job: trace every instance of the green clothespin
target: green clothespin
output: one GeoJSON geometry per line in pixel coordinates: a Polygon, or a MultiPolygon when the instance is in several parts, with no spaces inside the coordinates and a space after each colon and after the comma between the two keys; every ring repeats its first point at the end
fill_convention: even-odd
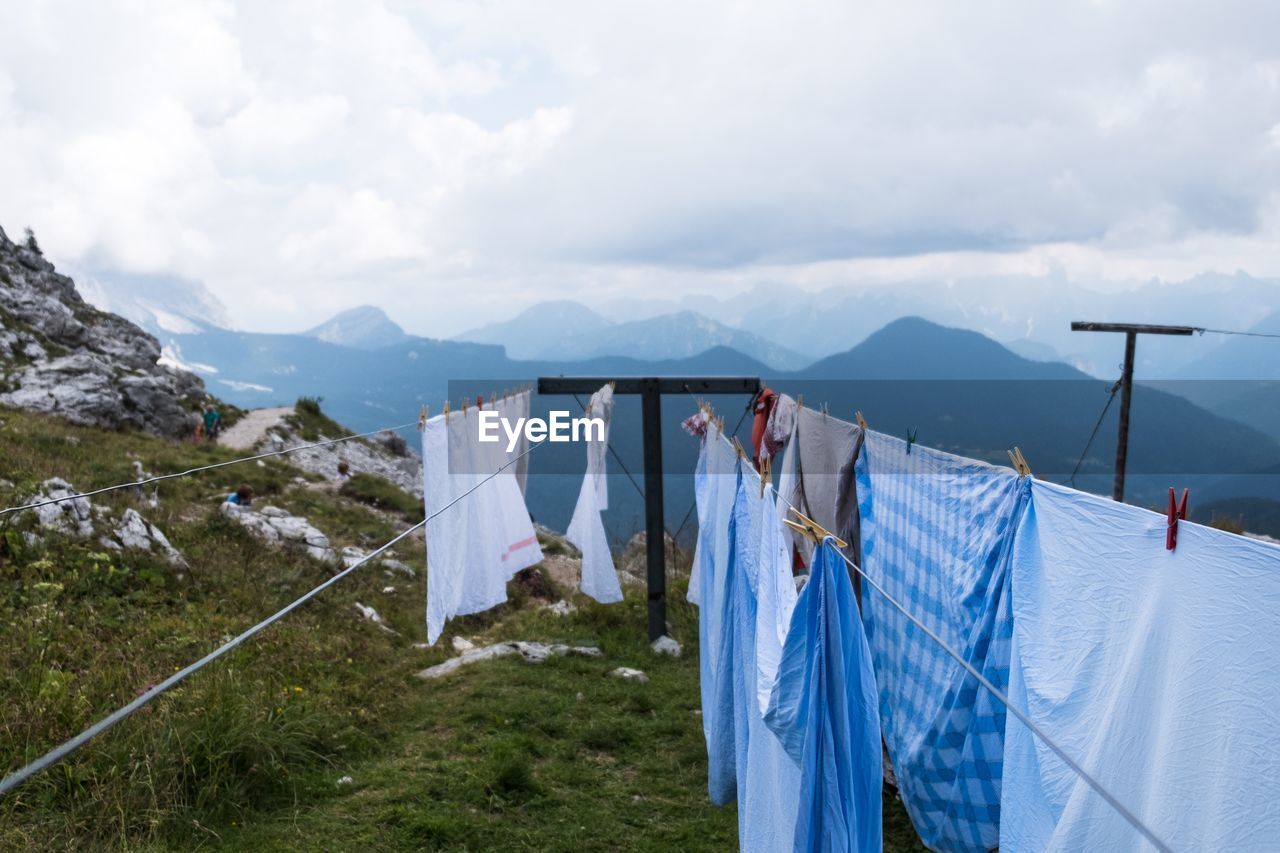
{"type": "Polygon", "coordinates": [[[906,440],[906,454],[910,456],[912,445],[916,442],[918,429],[913,430],[908,430],[906,440]]]}

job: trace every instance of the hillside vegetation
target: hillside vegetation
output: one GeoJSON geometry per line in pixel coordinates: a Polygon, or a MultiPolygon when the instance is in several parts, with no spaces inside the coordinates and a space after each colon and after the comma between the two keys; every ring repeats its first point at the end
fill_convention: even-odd
{"type": "MultiPolygon", "coordinates": [[[[696,612],[684,602],[685,571],[671,577],[671,631],[686,647],[683,658],[656,657],[646,645],[644,589],[629,586],[624,604],[603,607],[556,587],[549,575],[537,584],[511,584],[512,602],[486,614],[454,620],[436,648],[422,648],[424,585],[421,541],[410,540],[397,550],[416,578],[371,563],[0,801],[0,849],[468,850],[733,849],[737,834],[735,810],[709,804],[699,706],[696,612]],[[450,658],[454,634],[480,643],[517,639],[599,646],[603,658],[560,657],[537,666],[512,658],[476,664],[436,682],[418,679],[415,672],[450,658]],[[638,685],[607,676],[618,665],[643,669],[651,680],[638,685]],[[564,595],[578,607],[563,617],[542,606],[564,595]],[[376,607],[390,632],[361,616],[355,603],[376,607]]],[[[94,500],[114,514],[134,507],[163,531],[189,564],[179,568],[146,551],[108,551],[94,540],[38,531],[30,514],[0,518],[0,762],[6,773],[33,759],[331,576],[336,569],[297,550],[266,545],[217,510],[224,494],[246,483],[266,502],[306,516],[340,548],[349,544],[368,549],[406,528],[414,498],[359,479],[337,492],[284,461],[269,459],[162,483],[156,496],[124,490],[94,500]]],[[[157,474],[233,458],[231,450],[73,425],[47,416],[0,409],[0,506],[14,505],[50,476],[62,477],[82,490],[134,479],[133,461],[157,474]]],[[[886,796],[888,850],[918,849],[895,797],[886,796]]]]}

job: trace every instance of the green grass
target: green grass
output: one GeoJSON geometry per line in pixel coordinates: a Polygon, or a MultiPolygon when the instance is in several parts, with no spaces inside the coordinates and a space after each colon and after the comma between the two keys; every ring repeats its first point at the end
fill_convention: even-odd
{"type": "Polygon", "coordinates": [[[285,420],[298,436],[310,443],[324,438],[333,439],[354,434],[324,414],[321,408],[322,398],[316,397],[301,397],[296,402],[294,412],[286,416],[285,420]]]}
{"type": "MultiPolygon", "coordinates": [[[[0,849],[257,850],[726,850],[737,845],[736,810],[712,807],[706,795],[706,762],[699,710],[696,611],[684,601],[684,574],[671,576],[670,623],[686,651],[682,659],[656,658],[646,646],[644,592],[630,587],[622,604],[603,606],[576,596],[577,612],[556,618],[513,583],[510,604],[451,622],[437,647],[422,650],[424,580],[391,579],[373,567],[354,574],[0,802],[0,849]],[[413,673],[446,659],[455,633],[484,642],[524,639],[598,645],[604,658],[562,657],[535,666],[513,657],[477,664],[439,681],[420,681],[413,673]],[[398,635],[390,635],[357,616],[353,602],[375,606],[398,635]],[[608,676],[618,665],[644,669],[651,682],[637,686],[608,676]]],[[[333,569],[298,553],[267,548],[215,510],[221,495],[243,480],[279,505],[303,511],[338,543],[381,537],[403,527],[345,496],[295,487],[288,464],[251,464],[162,484],[160,511],[141,508],[187,556],[191,568],[180,573],[145,553],[108,553],[92,542],[51,537],[31,548],[20,535],[24,522],[0,527],[0,768],[16,769],[330,576],[333,569]]],[[[0,410],[0,475],[19,484],[0,493],[4,506],[33,483],[57,473],[84,489],[131,477],[130,453],[156,474],[230,456],[215,448],[78,428],[53,419],[0,410]]],[[[920,850],[897,800],[886,795],[886,850],[920,850]]],[[[117,511],[136,500],[126,491],[102,501],[117,511]]],[[[404,547],[405,561],[421,565],[421,556],[404,547]]]]}
{"type": "Polygon", "coordinates": [[[396,514],[403,520],[411,523],[420,520],[424,513],[423,501],[383,478],[363,473],[355,473],[340,487],[341,494],[360,502],[396,514]]]}

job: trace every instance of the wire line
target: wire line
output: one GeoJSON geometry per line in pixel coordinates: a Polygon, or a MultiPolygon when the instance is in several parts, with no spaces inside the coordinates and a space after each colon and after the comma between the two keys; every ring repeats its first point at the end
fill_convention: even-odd
{"type": "MultiPolygon", "coordinates": [[[[953,658],[1011,713],[1042,741],[1074,772],[1093,789],[1132,826],[1159,850],[1165,853],[1172,853],[1172,849],[1060,747],[1028,716],[1014,705],[1007,695],[986,678],[955,649],[910,612],[878,583],[838,549],[834,549],[850,568],[855,571],[911,622],[919,628],[953,658]]],[[[769,486],[777,499],[781,500],[794,510],[798,511],[770,482],[769,486]]],[[[751,471],[759,478],[759,473],[754,471],[754,466],[739,466],[751,471]]],[[[731,442],[721,434],[720,437],[732,446],[731,442]]]]}
{"type": "Polygon", "coordinates": [[[1122,384],[1122,380],[1118,380],[1110,387],[1109,396],[1082,452],[1068,479],[1068,483],[1074,487],[1075,483],[1075,478],[1095,438],[1116,395],[1122,384]]]}
{"type": "Polygon", "coordinates": [[[1208,333],[1227,335],[1277,339],[1280,338],[1280,334],[1245,331],[1237,331],[1195,327],[1196,331],[1201,334],[1208,333]]]}
{"type": "Polygon", "coordinates": [[[537,442],[435,512],[413,525],[361,559],[203,657],[174,674],[119,709],[29,764],[0,780],[0,795],[4,794],[61,760],[93,738],[110,728],[210,663],[216,660],[352,573],[443,513],[538,447],[542,442],[537,442]]]}
{"type": "Polygon", "coordinates": [[[5,508],[0,511],[0,516],[82,498],[86,498],[118,490],[130,488],[138,488],[162,481],[184,477],[200,472],[222,468],[241,463],[285,455],[302,450],[327,446],[356,439],[369,437],[382,432],[398,430],[418,425],[415,421],[404,424],[363,433],[235,459],[213,464],[193,468],[180,472],[156,476],[127,483],[123,483],[59,498],[53,498],[24,505],[5,508]]]}

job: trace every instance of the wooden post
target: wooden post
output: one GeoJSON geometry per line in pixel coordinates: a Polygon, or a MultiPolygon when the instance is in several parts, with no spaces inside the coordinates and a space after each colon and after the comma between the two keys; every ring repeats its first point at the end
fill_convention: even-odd
{"type": "Polygon", "coordinates": [[[697,395],[728,394],[757,394],[762,386],[758,377],[630,377],[624,378],[596,377],[561,377],[539,377],[537,387],[539,395],[592,393],[605,384],[614,382],[614,394],[639,394],[642,399],[642,410],[646,520],[646,545],[648,600],[648,629],[651,642],[666,634],[665,540],[661,420],[661,398],[663,394],[697,395]]]}
{"type": "Polygon", "coordinates": [[[641,380],[644,463],[644,481],[646,512],[646,533],[648,624],[649,640],[653,641],[666,634],[665,536],[661,420],[661,394],[656,377],[641,380]]]}
{"type": "Polygon", "coordinates": [[[1126,334],[1124,362],[1121,380],[1121,400],[1113,492],[1113,499],[1121,503],[1124,498],[1130,413],[1137,334],[1154,334],[1188,336],[1197,331],[1196,327],[1141,324],[1077,322],[1071,324],[1072,331],[1111,332],[1126,334]]]}

